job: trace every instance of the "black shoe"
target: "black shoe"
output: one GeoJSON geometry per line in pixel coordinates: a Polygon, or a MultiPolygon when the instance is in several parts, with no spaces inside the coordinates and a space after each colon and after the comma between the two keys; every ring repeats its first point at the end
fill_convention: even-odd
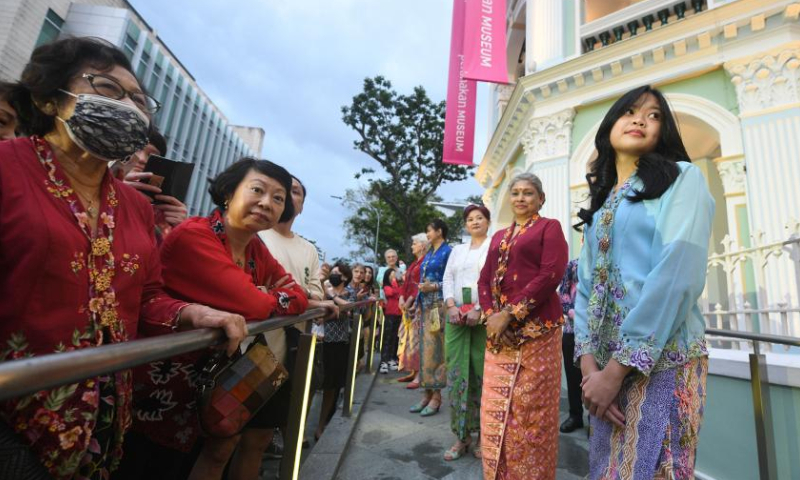
{"type": "Polygon", "coordinates": [[[579,417],[569,416],[560,426],[559,430],[563,433],[569,433],[584,427],[583,419],[579,417]]]}

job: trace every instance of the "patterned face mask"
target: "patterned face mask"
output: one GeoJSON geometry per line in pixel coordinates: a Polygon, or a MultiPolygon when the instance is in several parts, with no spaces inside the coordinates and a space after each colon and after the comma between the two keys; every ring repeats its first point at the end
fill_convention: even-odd
{"type": "Polygon", "coordinates": [[[121,101],[94,94],[83,94],[77,95],[62,90],[62,92],[77,98],[73,114],[66,120],[56,117],[63,122],[72,141],[86,152],[100,159],[108,161],[121,160],[144,148],[148,143],[149,118],[137,108],[121,101]]]}

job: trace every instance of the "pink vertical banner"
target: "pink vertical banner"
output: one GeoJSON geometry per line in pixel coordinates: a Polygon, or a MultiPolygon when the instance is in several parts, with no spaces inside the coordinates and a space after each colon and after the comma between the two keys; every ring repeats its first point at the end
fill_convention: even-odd
{"type": "Polygon", "coordinates": [[[508,76],[506,53],[506,0],[467,0],[465,16],[464,57],[464,76],[472,80],[505,84],[509,83],[508,76]]]}
{"type": "Polygon", "coordinates": [[[476,101],[476,81],[464,79],[464,57],[463,52],[465,11],[467,4],[467,0],[454,0],[447,98],[446,107],[443,158],[444,163],[467,165],[473,165],[473,159],[476,101]]]}

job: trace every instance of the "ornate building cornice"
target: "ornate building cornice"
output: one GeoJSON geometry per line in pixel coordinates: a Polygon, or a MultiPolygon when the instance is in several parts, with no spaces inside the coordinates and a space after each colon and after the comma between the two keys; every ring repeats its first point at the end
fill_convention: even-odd
{"type": "Polygon", "coordinates": [[[787,45],[799,38],[797,25],[800,18],[798,3],[774,0],[738,0],[669,24],[656,30],[631,37],[595,51],[578,55],[559,64],[523,77],[517,82],[512,95],[493,133],[486,151],[475,175],[477,180],[488,188],[520,147],[525,147],[520,138],[534,110],[542,116],[578,105],[589,104],[611,98],[644,83],[663,83],[666,71],[674,78],[694,75],[720,67],[727,61],[734,61],[745,53],[750,44],[756,52],[787,45]]]}
{"type": "Polygon", "coordinates": [[[752,113],[786,104],[800,103],[800,45],[791,48],[783,48],[742,59],[726,62],[724,66],[736,88],[741,114],[752,113]]]}

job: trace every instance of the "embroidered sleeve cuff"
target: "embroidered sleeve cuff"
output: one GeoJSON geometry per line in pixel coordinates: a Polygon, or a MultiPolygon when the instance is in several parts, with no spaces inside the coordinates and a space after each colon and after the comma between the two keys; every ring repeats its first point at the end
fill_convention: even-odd
{"type": "Polygon", "coordinates": [[[622,365],[635,368],[648,377],[656,363],[656,359],[661,355],[655,348],[646,344],[640,344],[633,346],[625,347],[612,353],[612,358],[622,365]]]}
{"type": "Polygon", "coordinates": [[[196,304],[191,303],[187,303],[180,306],[177,310],[175,314],[169,322],[164,325],[171,328],[173,332],[180,330],[180,321],[181,315],[184,309],[189,306],[196,304]]]}
{"type": "Polygon", "coordinates": [[[298,310],[297,306],[295,303],[298,299],[296,293],[292,290],[280,288],[271,290],[270,292],[276,300],[276,305],[274,314],[279,315],[286,315],[298,310]]]}
{"type": "Polygon", "coordinates": [[[595,354],[595,350],[590,341],[585,341],[583,342],[577,341],[577,337],[576,340],[573,361],[578,366],[580,366],[580,358],[584,355],[595,354]]]}

